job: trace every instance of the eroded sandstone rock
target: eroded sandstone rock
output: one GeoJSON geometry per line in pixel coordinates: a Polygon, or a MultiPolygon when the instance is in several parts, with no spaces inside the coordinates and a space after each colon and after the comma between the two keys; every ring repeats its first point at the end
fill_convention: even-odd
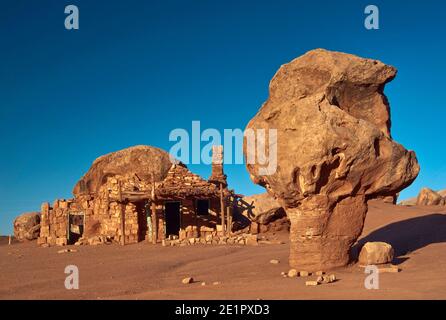
{"type": "Polygon", "coordinates": [[[14,236],[17,240],[22,241],[26,240],[30,241],[38,238],[40,233],[40,223],[41,217],[39,212],[33,212],[29,213],[25,213],[19,216],[15,219],[13,224],[14,228],[14,236]]]}
{"type": "Polygon", "coordinates": [[[394,257],[394,250],[390,244],[383,242],[367,242],[362,248],[359,255],[359,264],[364,266],[391,263],[394,257]]]}
{"type": "Polygon", "coordinates": [[[155,182],[162,181],[167,175],[167,173],[172,165],[169,156],[167,152],[155,147],[141,145],[128,148],[102,156],[96,159],[89,170],[77,183],[73,190],[73,194],[77,197],[82,194],[92,194],[96,193],[101,185],[105,183],[108,177],[118,175],[124,175],[130,172],[135,173],[141,181],[152,182],[152,174],[155,182]]]}
{"type": "Polygon", "coordinates": [[[446,200],[443,196],[436,192],[428,188],[423,188],[420,192],[417,198],[416,205],[427,206],[442,206],[446,205],[446,200]]]}
{"type": "MultiPolygon", "coordinates": [[[[247,165],[253,181],[265,187],[271,195],[279,199],[291,222],[290,239],[290,266],[313,271],[347,265],[349,258],[349,250],[361,233],[367,210],[367,201],[378,196],[392,196],[411,184],[418,174],[419,166],[414,152],[408,150],[391,139],[389,105],[383,92],[385,84],[395,77],[396,69],[375,60],[361,58],[348,54],[319,49],[311,51],[280,68],[270,83],[269,98],[256,115],[247,125],[247,129],[277,129],[277,171],[266,174],[260,169],[265,167],[256,163],[247,165]]],[[[250,150],[245,143],[245,153],[248,158],[254,150],[250,150]]]]}
{"type": "Polygon", "coordinates": [[[243,200],[250,205],[251,205],[246,215],[254,221],[259,224],[266,225],[278,219],[285,217],[286,215],[278,200],[274,199],[270,194],[266,193],[259,194],[245,197],[244,196],[243,200]]]}

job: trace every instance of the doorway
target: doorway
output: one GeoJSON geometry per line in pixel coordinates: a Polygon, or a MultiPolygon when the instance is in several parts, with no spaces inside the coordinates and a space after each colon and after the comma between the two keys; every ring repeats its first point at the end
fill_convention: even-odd
{"type": "Polygon", "coordinates": [[[148,222],[147,217],[150,216],[150,209],[149,205],[147,201],[141,201],[135,203],[137,213],[138,225],[138,242],[145,241],[148,234],[148,222]]]}
{"type": "Polygon", "coordinates": [[[84,213],[82,212],[69,212],[68,215],[68,239],[67,243],[71,245],[72,244],[76,243],[83,235],[84,231],[84,213]]]}
{"type": "Polygon", "coordinates": [[[179,232],[181,223],[180,218],[180,211],[181,203],[179,202],[165,202],[164,208],[165,214],[166,236],[167,237],[171,236],[171,235],[175,236],[179,236],[179,232]]]}

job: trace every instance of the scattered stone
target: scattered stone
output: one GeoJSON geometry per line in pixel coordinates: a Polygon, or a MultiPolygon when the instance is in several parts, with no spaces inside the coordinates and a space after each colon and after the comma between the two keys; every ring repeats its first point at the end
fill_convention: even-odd
{"type": "Polygon", "coordinates": [[[222,283],[218,281],[216,281],[212,283],[214,284],[212,285],[219,285],[222,283]]]}
{"type": "Polygon", "coordinates": [[[63,249],[58,251],[59,254],[64,253],[78,252],[76,251],[78,250],[72,249],[63,249]]]}
{"type": "Polygon", "coordinates": [[[245,242],[246,240],[246,245],[253,246],[257,246],[258,244],[258,236],[256,235],[247,235],[246,239],[245,242]]]}
{"type": "Polygon", "coordinates": [[[306,281],[305,285],[308,286],[315,286],[319,285],[319,282],[317,281],[306,281]]]}
{"type": "Polygon", "coordinates": [[[297,270],[295,269],[290,269],[288,272],[288,277],[293,278],[298,276],[299,274],[297,270]]]}
{"type": "Polygon", "coordinates": [[[300,277],[307,277],[311,275],[312,274],[307,271],[300,271],[299,273],[300,277]]]}
{"type": "Polygon", "coordinates": [[[392,265],[390,266],[382,267],[378,267],[378,272],[381,273],[397,273],[401,271],[401,270],[398,266],[392,265]]]}
{"type": "Polygon", "coordinates": [[[323,271],[318,271],[314,274],[317,276],[321,276],[325,274],[325,272],[323,271]]]}
{"type": "Polygon", "coordinates": [[[183,279],[182,282],[184,284],[190,284],[194,282],[194,279],[191,277],[187,277],[183,279]]]}
{"type": "Polygon", "coordinates": [[[279,264],[280,262],[280,261],[276,259],[274,259],[270,260],[270,263],[273,264],[279,264]]]}
{"type": "Polygon", "coordinates": [[[369,265],[375,265],[382,264],[391,263],[394,257],[394,250],[390,244],[383,242],[367,242],[362,248],[359,255],[359,264],[364,266],[369,265]]]}
{"type": "Polygon", "coordinates": [[[202,286],[206,286],[206,282],[202,282],[201,285],[202,286]]]}

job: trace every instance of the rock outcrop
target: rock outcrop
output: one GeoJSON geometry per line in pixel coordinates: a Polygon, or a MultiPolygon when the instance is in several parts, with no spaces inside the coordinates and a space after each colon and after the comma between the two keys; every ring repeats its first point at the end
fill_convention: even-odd
{"type": "Polygon", "coordinates": [[[417,198],[416,205],[423,206],[442,206],[446,205],[446,199],[444,198],[438,193],[428,188],[423,188],[420,192],[417,198]]]}
{"type": "Polygon", "coordinates": [[[89,170],[80,180],[73,189],[73,193],[75,197],[84,194],[95,194],[106,181],[108,177],[118,175],[124,175],[129,172],[133,172],[143,181],[151,183],[153,178],[155,182],[162,181],[167,175],[172,163],[167,152],[158,148],[149,146],[136,146],[125,149],[102,156],[96,159],[89,170]]]}
{"type": "Polygon", "coordinates": [[[39,212],[31,212],[29,213],[25,213],[19,216],[15,219],[13,224],[14,228],[14,236],[17,240],[22,241],[26,241],[26,240],[30,241],[38,238],[40,233],[40,224],[41,216],[39,212]]]}
{"type": "MultiPolygon", "coordinates": [[[[345,265],[349,262],[349,250],[361,233],[367,211],[367,200],[382,196],[392,196],[411,184],[418,175],[419,167],[415,154],[392,140],[390,132],[390,122],[389,105],[383,92],[384,86],[396,76],[396,69],[375,60],[360,58],[352,55],[319,49],[311,51],[280,68],[270,83],[269,98],[246,127],[253,130],[264,129],[270,134],[269,128],[277,131],[277,166],[268,172],[263,164],[248,163],[247,167],[254,182],[265,187],[271,195],[279,199],[291,222],[290,239],[290,266],[305,270],[322,270],[345,265]]],[[[254,148],[248,148],[249,141],[245,140],[244,151],[247,159],[253,159],[254,148]]],[[[269,154],[269,144],[262,142],[272,160],[274,155],[269,154]]]]}
{"type": "Polygon", "coordinates": [[[389,244],[384,242],[366,242],[360,251],[359,260],[359,264],[364,266],[391,263],[394,257],[394,251],[393,247],[389,244]]]}
{"type": "Polygon", "coordinates": [[[260,194],[244,197],[243,200],[250,206],[245,214],[246,214],[249,218],[258,223],[264,225],[268,224],[278,219],[282,218],[286,216],[285,210],[281,207],[280,203],[269,194],[267,193],[260,194]]]}

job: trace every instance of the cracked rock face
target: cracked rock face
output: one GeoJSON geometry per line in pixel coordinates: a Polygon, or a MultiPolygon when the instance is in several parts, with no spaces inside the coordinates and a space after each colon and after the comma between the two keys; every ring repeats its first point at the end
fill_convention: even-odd
{"type": "MultiPolygon", "coordinates": [[[[345,265],[349,262],[349,250],[361,233],[367,211],[367,201],[372,198],[394,195],[411,184],[418,175],[419,166],[414,152],[408,150],[391,139],[389,104],[383,92],[385,84],[396,76],[396,69],[375,60],[361,58],[348,54],[319,49],[311,51],[287,64],[280,67],[270,84],[268,99],[248,125],[246,129],[277,129],[277,169],[273,174],[265,175],[259,164],[247,164],[253,182],[265,187],[268,192],[279,199],[291,222],[290,238],[291,242],[290,265],[301,270],[322,270],[345,265]]],[[[245,155],[250,152],[245,141],[245,155]]]]}

